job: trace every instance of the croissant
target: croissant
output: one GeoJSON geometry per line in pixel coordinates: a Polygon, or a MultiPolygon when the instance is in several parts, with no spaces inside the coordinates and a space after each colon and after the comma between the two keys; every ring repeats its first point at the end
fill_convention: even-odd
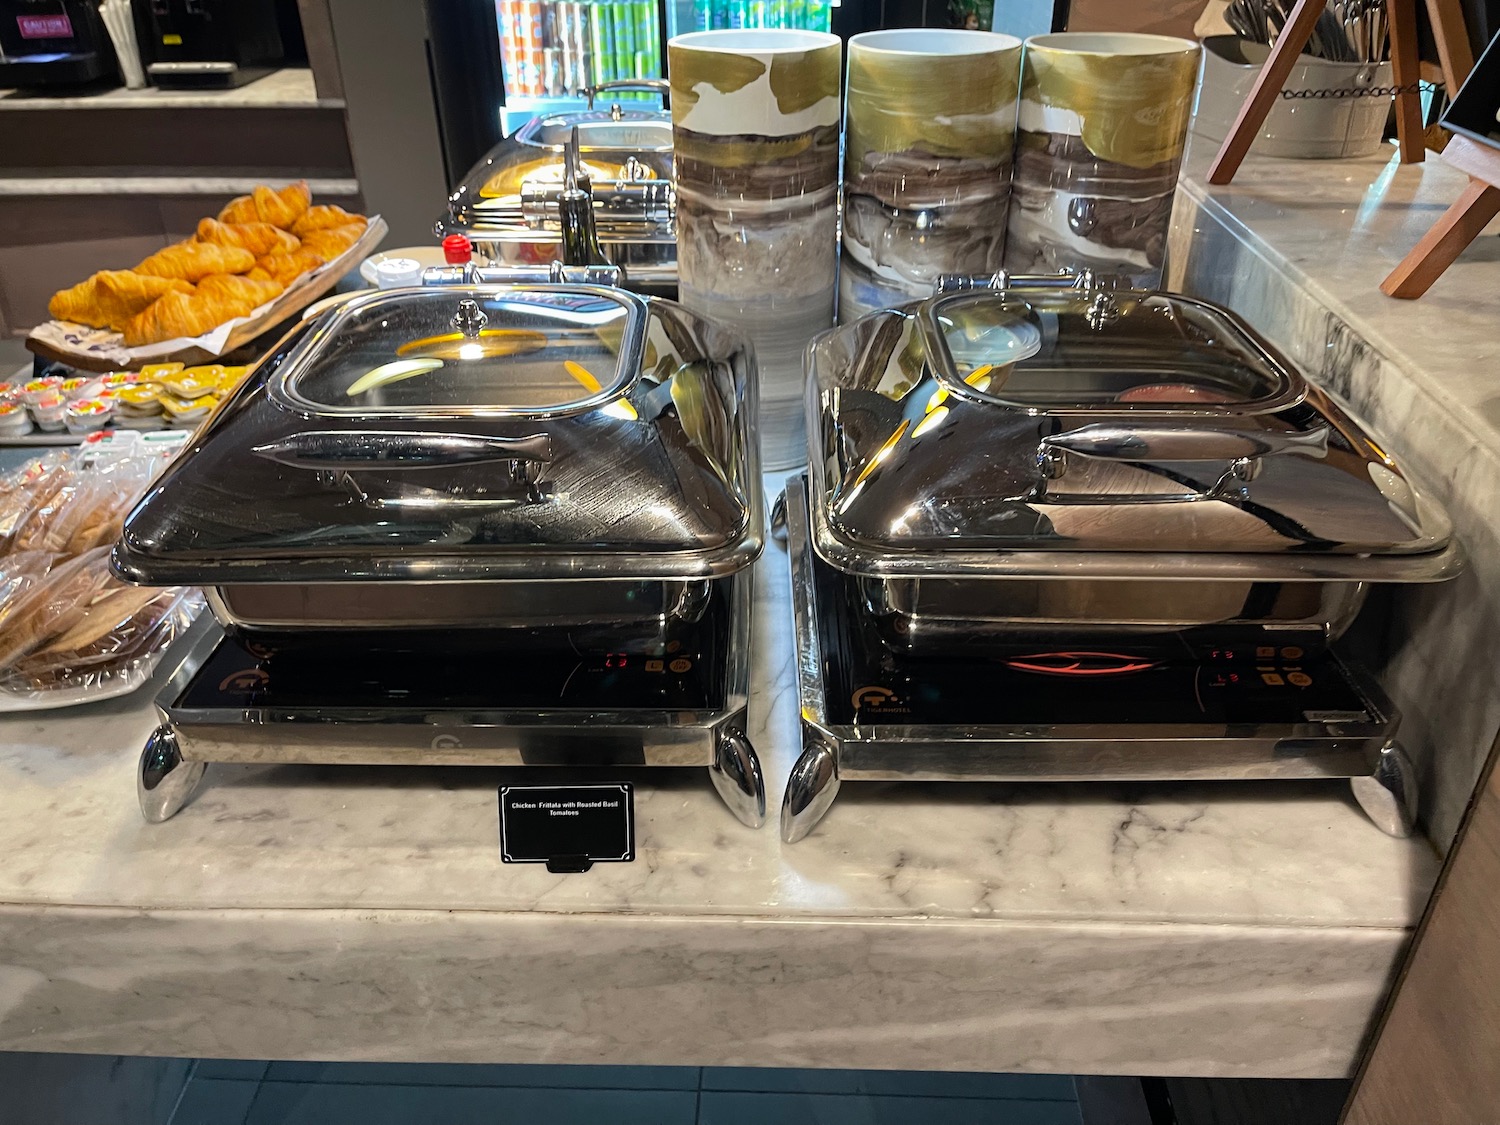
{"type": "Polygon", "coordinates": [[[241,224],[260,221],[254,200],[251,195],[242,195],[234,198],[219,212],[218,221],[227,224],[241,224]]]}
{"type": "Polygon", "coordinates": [[[220,317],[214,304],[200,299],[195,293],[189,294],[174,291],[166,294],[121,328],[126,347],[137,347],[172,339],[199,336],[211,330],[228,317],[220,317]]]}
{"type": "Polygon", "coordinates": [[[255,265],[255,255],[249,251],[239,247],[199,242],[185,242],[166,247],[145,259],[134,270],[138,273],[169,278],[180,278],[192,282],[215,273],[238,273],[247,271],[255,265]]]}
{"type": "Polygon", "coordinates": [[[258,222],[231,224],[205,217],[197,226],[196,241],[246,249],[258,258],[267,254],[290,251],[298,246],[299,240],[293,235],[270,224],[258,222]]]}
{"type": "Polygon", "coordinates": [[[356,243],[364,232],[364,226],[358,223],[351,223],[337,227],[309,232],[302,242],[302,248],[318,253],[328,260],[333,260],[356,243]]]}
{"type": "Polygon", "coordinates": [[[298,181],[283,188],[278,191],[263,185],[253,188],[252,196],[259,221],[271,223],[283,229],[289,229],[309,208],[311,194],[306,181],[298,181]]]}
{"type": "Polygon", "coordinates": [[[191,291],[191,284],[180,279],[155,277],[123,270],[98,272],[79,284],[55,294],[49,303],[49,312],[54,318],[97,327],[118,329],[130,318],[137,315],[163,294],[171,290],[191,291]]]}
{"type": "Polygon", "coordinates": [[[203,279],[199,284],[197,292],[201,299],[221,302],[223,308],[236,310],[221,318],[220,322],[233,316],[243,316],[278,296],[286,288],[276,280],[254,279],[248,276],[217,274],[203,279]]]}
{"type": "Polygon", "coordinates": [[[304,274],[324,264],[327,259],[321,254],[309,248],[305,244],[290,253],[274,254],[262,257],[248,276],[257,279],[271,279],[288,287],[304,274]]]}
{"type": "Polygon", "coordinates": [[[312,232],[356,223],[363,228],[369,222],[364,216],[352,213],[336,205],[317,205],[309,208],[292,226],[292,233],[300,237],[312,232]]]}

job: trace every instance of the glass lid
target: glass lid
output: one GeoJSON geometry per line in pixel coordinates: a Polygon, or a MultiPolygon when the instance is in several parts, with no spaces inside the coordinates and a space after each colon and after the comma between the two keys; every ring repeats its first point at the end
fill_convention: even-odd
{"type": "Polygon", "coordinates": [[[1285,402],[1300,389],[1301,378],[1283,368],[1216,310],[1168,294],[1100,292],[1095,300],[1070,289],[1044,295],[1022,295],[1022,291],[966,293],[939,299],[928,309],[938,376],[954,390],[985,401],[1021,408],[1056,412],[1186,406],[1239,408],[1285,402]]]}
{"type": "Polygon", "coordinates": [[[1444,561],[1403,564],[1395,556],[1452,558],[1448,517],[1414,488],[1404,468],[1330,395],[1312,386],[1234,315],[1209,303],[1178,295],[1053,285],[939,295],[919,306],[881,312],[821,336],[813,345],[809,413],[815,542],[825,560],[850,572],[871,575],[1001,574],[1207,577],[1228,574],[1254,579],[1373,578],[1418,581],[1446,570],[1444,561]]]}
{"type": "Polygon", "coordinates": [[[489,415],[541,416],[580,411],[614,398],[632,374],[640,344],[642,311],[638,302],[605,290],[465,291],[437,288],[394,291],[346,303],[330,323],[316,331],[296,368],[272,381],[272,394],[291,407],[315,414],[399,417],[489,415]]]}

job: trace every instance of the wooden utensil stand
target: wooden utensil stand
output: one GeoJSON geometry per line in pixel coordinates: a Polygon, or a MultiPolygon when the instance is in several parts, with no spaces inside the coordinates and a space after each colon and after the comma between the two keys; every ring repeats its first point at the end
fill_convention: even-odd
{"type": "Polygon", "coordinates": [[[1500,152],[1462,136],[1454,136],[1441,154],[1441,159],[1470,176],[1467,188],[1383,282],[1380,287],[1385,294],[1400,299],[1414,299],[1423,295],[1461,253],[1500,211],[1500,152]]]}
{"type": "MultiPolygon", "coordinates": [[[[1303,50],[1327,4],[1327,0],[1298,0],[1208,172],[1208,184],[1223,186],[1232,181],[1303,50]]],[[[1418,54],[1416,0],[1387,0],[1393,80],[1398,89],[1396,99],[1399,148],[1401,163],[1422,162],[1425,152],[1419,91],[1420,63],[1418,54]]],[[[1457,91],[1475,64],[1458,0],[1425,0],[1438,48],[1445,83],[1450,91],[1457,91]]]]}

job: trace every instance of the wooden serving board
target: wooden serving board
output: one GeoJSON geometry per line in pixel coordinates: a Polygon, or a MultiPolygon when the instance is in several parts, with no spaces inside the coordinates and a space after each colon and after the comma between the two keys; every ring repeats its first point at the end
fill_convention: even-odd
{"type": "Polygon", "coordinates": [[[227,354],[276,328],[331,291],[339,281],[375,250],[389,229],[381,216],[373,216],[360,239],[337,258],[282,293],[263,313],[236,326],[229,334],[221,351],[213,352],[199,346],[188,346],[167,354],[136,355],[137,349],[126,349],[127,359],[124,363],[87,350],[58,347],[32,334],[24,341],[28,350],[48,360],[63,363],[79,370],[98,373],[136,369],[152,363],[181,362],[189,366],[215,362],[227,354]]]}

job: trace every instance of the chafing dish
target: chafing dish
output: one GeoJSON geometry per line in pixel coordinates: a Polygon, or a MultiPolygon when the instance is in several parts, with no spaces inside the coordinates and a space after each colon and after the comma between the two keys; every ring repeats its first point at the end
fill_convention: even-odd
{"type": "Polygon", "coordinates": [[[1020,279],[1003,289],[945,293],[921,305],[886,311],[820,337],[811,350],[809,417],[812,539],[821,558],[858,581],[867,605],[895,647],[997,642],[1042,630],[1147,635],[1201,625],[1249,627],[1299,636],[1298,643],[1321,648],[1351,623],[1372,582],[1430,582],[1451,578],[1460,562],[1446,515],[1414,488],[1405,471],[1329,394],[1315,387],[1231,312],[1185,296],[1118,289],[1090,277],[1020,279]]]}
{"type": "Polygon", "coordinates": [[[127,521],[113,561],[122,578],[145,584],[200,584],[225,635],[201,645],[159,702],[166,722],[148,755],[197,761],[706,763],[737,814],[752,823],[764,812],[758,763],[742,733],[748,684],[750,568],[763,543],[752,362],[742,339],[666,301],[599,286],[456,286],[367,293],[329,310],[284,340],[221,408],[127,521]],[[448,693],[429,673],[450,663],[511,669],[448,693]]]}
{"type": "Polygon", "coordinates": [[[791,539],[804,747],[786,791],[781,826],[788,841],[809,833],[847,778],[980,780],[1353,777],[1360,801],[1387,832],[1410,832],[1415,778],[1394,736],[1399,716],[1374,683],[1329,647],[1354,619],[1372,583],[1445,581],[1462,566],[1446,515],[1414,486],[1407,471],[1332,396],[1311,384],[1231,312],[1181,295],[1133,290],[1087,274],[972,283],[824,334],[809,348],[809,475],[790,484],[785,507],[791,539]]]}
{"type": "Polygon", "coordinates": [[[576,131],[581,162],[579,183],[592,195],[599,240],[610,261],[624,268],[628,287],[656,295],[675,296],[677,282],[671,118],[665,110],[613,104],[607,109],[594,109],[597,96],[623,89],[665,90],[663,81],[608,82],[584,91],[590,108],[535,117],[485,156],[450,196],[448,211],[435,225],[439,238],[458,233],[469,238],[483,264],[506,266],[536,266],[563,260],[563,200],[566,144],[576,131]]]}

